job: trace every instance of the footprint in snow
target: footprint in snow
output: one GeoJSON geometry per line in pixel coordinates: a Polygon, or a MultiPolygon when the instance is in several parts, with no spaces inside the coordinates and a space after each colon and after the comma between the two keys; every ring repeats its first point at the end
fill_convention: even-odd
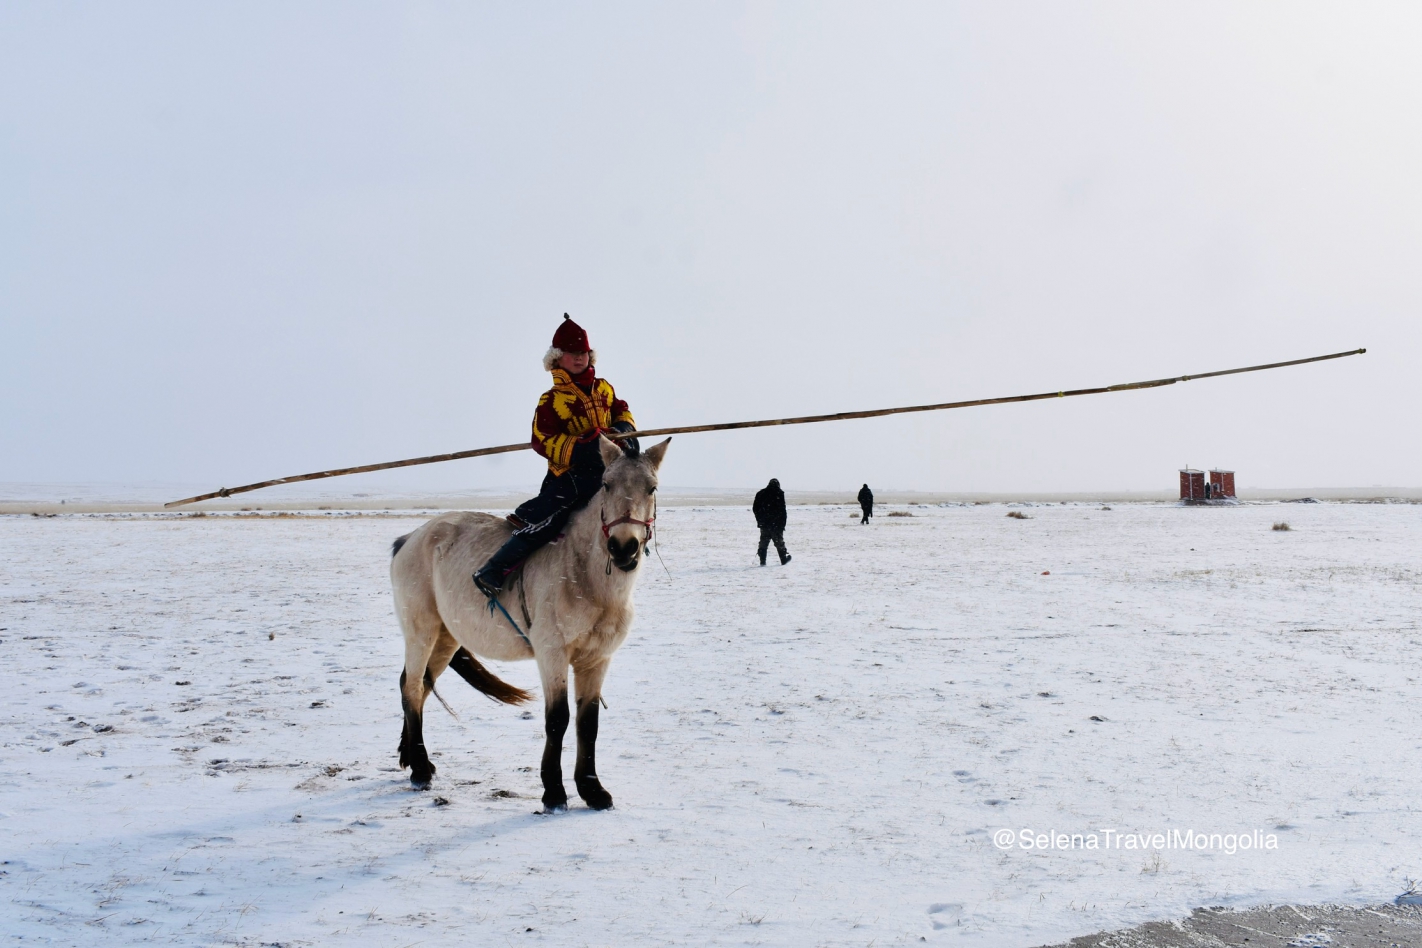
{"type": "Polygon", "coordinates": [[[934,903],[928,907],[928,913],[934,930],[939,930],[950,927],[956,923],[956,916],[961,914],[963,907],[962,903],[934,903]],[[945,915],[954,917],[954,921],[934,916],[943,916],[945,915]]]}

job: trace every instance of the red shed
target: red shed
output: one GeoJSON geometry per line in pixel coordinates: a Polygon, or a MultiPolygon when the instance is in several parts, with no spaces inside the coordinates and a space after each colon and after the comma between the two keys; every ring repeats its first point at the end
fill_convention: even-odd
{"type": "Polygon", "coordinates": [[[1209,473],[1211,488],[1211,496],[1217,498],[1235,498],[1235,472],[1213,469],[1209,473]]]}
{"type": "Polygon", "coordinates": [[[1180,499],[1188,501],[1205,501],[1205,472],[1188,468],[1180,470],[1180,499]]]}

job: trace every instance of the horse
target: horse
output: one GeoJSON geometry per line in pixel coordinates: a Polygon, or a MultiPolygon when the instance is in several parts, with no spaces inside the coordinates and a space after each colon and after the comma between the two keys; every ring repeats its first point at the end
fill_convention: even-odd
{"type": "Polygon", "coordinates": [[[570,719],[568,700],[569,667],[574,672],[577,748],[573,779],[579,795],[592,810],[610,809],[614,801],[596,775],[595,750],[603,683],[613,654],[627,637],[634,617],[632,596],[653,530],[657,475],[671,438],[635,455],[627,455],[614,441],[598,436],[605,472],[601,489],[569,519],[560,538],[534,552],[507,581],[496,600],[488,600],[473,584],[472,575],[510,536],[514,527],[505,519],[478,512],[454,512],[437,517],[393,543],[391,574],[395,608],[405,639],[405,663],[399,679],[404,722],[398,756],[416,790],[427,790],[436,771],[423,740],[423,708],[437,678],[448,667],[493,700],[513,705],[529,701],[534,695],[499,679],[481,664],[478,657],[502,661],[535,660],[544,697],[545,746],[541,763],[542,801],[547,813],[567,809],[561,761],[563,741],[570,719]]]}

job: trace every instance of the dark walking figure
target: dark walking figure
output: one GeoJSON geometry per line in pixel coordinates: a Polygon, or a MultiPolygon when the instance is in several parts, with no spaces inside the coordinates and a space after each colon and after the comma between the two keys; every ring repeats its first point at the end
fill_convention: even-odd
{"type": "Polygon", "coordinates": [[[866,483],[862,487],[857,496],[858,501],[861,506],[863,513],[861,524],[867,524],[869,520],[873,515],[873,504],[874,500],[872,492],[866,483]]]}
{"type": "Polygon", "coordinates": [[[766,557],[769,544],[773,541],[783,566],[791,560],[791,556],[786,550],[783,535],[787,519],[787,514],[784,494],[777,479],[772,478],[767,486],[756,494],[753,505],[753,512],[760,530],[758,553],[761,566],[766,565],[766,557]]]}

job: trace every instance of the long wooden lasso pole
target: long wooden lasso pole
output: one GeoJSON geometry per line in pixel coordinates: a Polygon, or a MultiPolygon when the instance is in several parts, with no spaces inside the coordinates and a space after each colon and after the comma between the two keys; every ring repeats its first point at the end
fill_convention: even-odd
{"type": "MultiPolygon", "coordinates": [[[[1153,388],[1189,381],[1259,371],[1336,359],[1365,353],[1366,349],[1360,348],[1355,350],[1268,364],[1101,387],[873,410],[763,420],[650,429],[626,434],[607,432],[609,438],[643,437],[870,418],[905,413],[943,410],[1023,402],[1153,388]]],[[[396,461],[330,470],[264,481],[233,488],[227,488],[167,503],[164,507],[174,507],[285,484],[512,452],[530,449],[529,442],[518,443],[396,461]]]]}

